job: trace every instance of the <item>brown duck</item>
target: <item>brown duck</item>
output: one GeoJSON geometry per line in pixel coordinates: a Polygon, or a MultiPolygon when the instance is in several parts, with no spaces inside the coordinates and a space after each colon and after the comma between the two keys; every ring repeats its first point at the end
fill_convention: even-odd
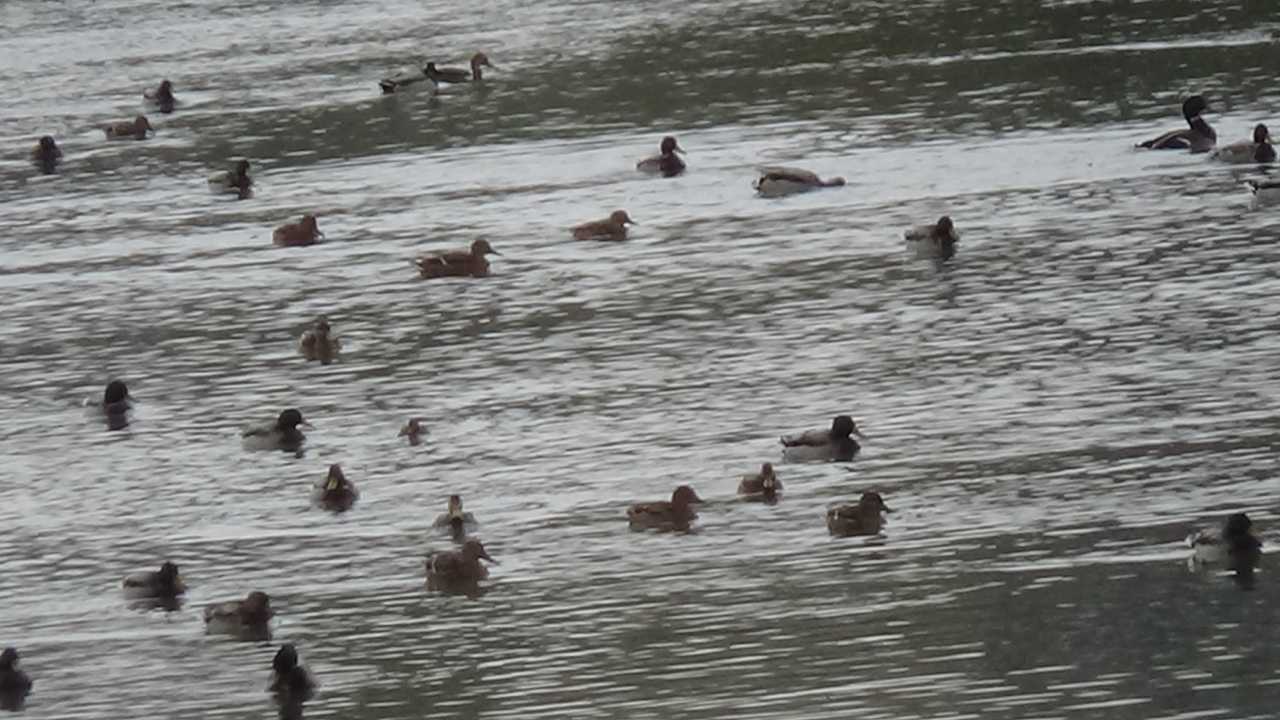
{"type": "Polygon", "coordinates": [[[639,224],[631,219],[625,210],[616,210],[607,218],[603,220],[585,223],[574,227],[572,233],[575,240],[622,241],[627,239],[627,225],[639,224]]]}
{"type": "Polygon", "coordinates": [[[827,510],[827,526],[832,535],[846,536],[859,535],[874,535],[880,533],[884,523],[882,513],[894,512],[884,503],[882,498],[876,491],[864,492],[858,503],[833,506],[827,510]]]}
{"type": "Polygon", "coordinates": [[[775,501],[782,490],[782,484],[777,478],[771,463],[766,462],[762,464],[760,472],[742,476],[737,493],[745,499],[754,500],[763,500],[767,502],[775,501]]]}
{"type": "Polygon", "coordinates": [[[627,512],[630,525],[633,529],[651,528],[661,530],[688,530],[691,522],[698,517],[694,506],[703,502],[693,489],[685,484],[675,489],[671,500],[631,505],[627,512]]]}
{"type": "Polygon", "coordinates": [[[497,69],[489,60],[486,54],[478,51],[470,60],[470,70],[459,68],[437,68],[434,62],[427,63],[424,73],[425,77],[435,83],[448,83],[452,84],[463,83],[471,81],[478,82],[482,80],[482,67],[497,69]]]}
{"type": "Polygon", "coordinates": [[[489,263],[485,256],[489,254],[502,255],[498,251],[494,250],[486,239],[478,239],[473,242],[468,250],[454,250],[420,256],[415,262],[422,278],[428,279],[444,277],[487,277],[489,273],[489,263]]]}
{"type": "Polygon", "coordinates": [[[319,231],[316,219],[313,215],[308,214],[303,216],[297,223],[290,223],[282,225],[275,229],[273,233],[273,244],[277,246],[290,247],[310,246],[317,243],[319,238],[324,238],[324,234],[319,231]]]}
{"type": "Polygon", "coordinates": [[[488,569],[479,561],[484,560],[495,564],[498,562],[489,556],[480,540],[472,539],[466,541],[459,550],[431,553],[426,560],[426,569],[428,581],[434,584],[456,584],[474,583],[488,578],[489,574],[488,569]]]}
{"type": "Polygon", "coordinates": [[[106,137],[110,140],[118,140],[131,139],[142,140],[146,138],[148,132],[155,132],[149,121],[145,116],[139,115],[132,121],[122,121],[110,124],[103,128],[106,137]]]}

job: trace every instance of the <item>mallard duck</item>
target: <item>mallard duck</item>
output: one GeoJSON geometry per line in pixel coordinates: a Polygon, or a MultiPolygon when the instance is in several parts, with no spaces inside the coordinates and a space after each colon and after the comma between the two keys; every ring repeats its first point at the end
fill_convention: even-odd
{"type": "Polygon", "coordinates": [[[882,513],[893,512],[884,502],[881,496],[876,491],[864,492],[857,503],[833,506],[828,509],[826,518],[829,531],[832,535],[846,536],[855,535],[874,535],[880,533],[884,523],[882,513]]]}
{"type": "Polygon", "coordinates": [[[660,141],[660,154],[639,161],[636,166],[638,171],[654,174],[660,174],[666,177],[673,177],[685,172],[686,164],[676,153],[685,153],[674,136],[666,136],[660,141]]]}
{"type": "Polygon", "coordinates": [[[336,359],[341,349],[341,341],[332,335],[331,328],[326,316],[321,315],[314,321],[311,328],[303,332],[299,339],[298,346],[300,354],[308,361],[318,361],[326,365],[336,359]]]}
{"type": "Polygon", "coordinates": [[[161,113],[168,114],[174,111],[176,103],[176,99],[173,94],[172,90],[173,88],[172,84],[168,79],[164,79],[157,88],[144,91],[144,101],[159,109],[161,113]]]}
{"type": "Polygon", "coordinates": [[[927,224],[914,227],[905,231],[904,236],[909,251],[921,258],[931,258],[945,261],[954,257],[959,240],[959,236],[950,217],[943,216],[934,224],[927,224]]]}
{"type": "Polygon", "coordinates": [[[824,181],[815,174],[807,170],[784,167],[765,167],[760,170],[760,177],[753,183],[753,187],[761,197],[778,197],[806,192],[820,188],[845,186],[846,182],[843,177],[834,177],[824,181]]]}
{"type": "Polygon", "coordinates": [[[423,68],[402,72],[378,81],[383,94],[393,94],[412,85],[424,82],[430,82],[433,94],[438,90],[438,84],[427,76],[427,70],[423,68]]]}
{"type": "Polygon", "coordinates": [[[1261,541],[1252,533],[1252,520],[1244,513],[1235,513],[1227,517],[1221,529],[1209,528],[1188,536],[1187,545],[1193,549],[1193,561],[1205,564],[1220,564],[1234,570],[1251,569],[1256,566],[1261,554],[1261,541]]]}
{"type": "Polygon", "coordinates": [[[1276,152],[1272,144],[1267,126],[1261,123],[1256,125],[1252,134],[1252,140],[1233,143],[1224,146],[1215,151],[1213,157],[1218,160],[1233,163],[1270,163],[1276,161],[1276,152]]]}
{"type": "Polygon", "coordinates": [[[429,554],[426,560],[426,570],[428,582],[434,585],[444,585],[474,583],[488,578],[489,574],[488,569],[480,562],[481,558],[491,563],[497,563],[486,551],[481,541],[477,539],[469,539],[457,551],[442,551],[429,554]]]}
{"type": "Polygon", "coordinates": [[[400,430],[398,436],[407,438],[410,445],[418,445],[421,441],[421,434],[427,431],[419,418],[410,418],[400,430]]]}
{"type": "Polygon", "coordinates": [[[1269,205],[1280,203],[1280,180],[1259,181],[1253,180],[1246,180],[1245,183],[1250,189],[1253,196],[1253,202],[1255,206],[1269,205]]]}
{"type": "Polygon", "coordinates": [[[18,667],[19,661],[19,655],[16,649],[12,647],[6,647],[0,654],[0,709],[11,710],[17,710],[21,709],[33,683],[27,674],[18,667]]]}
{"type": "Polygon", "coordinates": [[[210,630],[237,632],[248,630],[264,630],[275,613],[270,606],[270,598],[266,593],[259,591],[252,591],[245,599],[211,604],[204,609],[203,618],[210,630]]]}
{"type": "Polygon", "coordinates": [[[290,408],[281,412],[276,420],[272,423],[257,427],[246,428],[242,433],[243,444],[247,449],[258,450],[284,450],[296,453],[305,441],[305,435],[299,430],[298,426],[312,427],[297,409],[290,408]]]}
{"type": "Polygon", "coordinates": [[[315,688],[315,681],[305,667],[300,664],[298,654],[294,645],[285,642],[278,650],[272,661],[272,673],[269,691],[276,695],[281,704],[302,703],[311,698],[315,688]]]}
{"type": "Polygon", "coordinates": [[[486,54],[478,51],[470,60],[470,70],[458,68],[437,68],[433,62],[428,62],[424,70],[424,75],[435,83],[447,83],[452,84],[470,82],[468,81],[480,82],[482,78],[481,67],[498,68],[491,64],[486,54]]]}
{"type": "Polygon", "coordinates": [[[250,162],[244,158],[236,162],[233,169],[214,173],[209,176],[207,181],[211,190],[217,193],[236,194],[239,199],[248,199],[252,194],[252,179],[249,175],[250,162]]]}
{"type": "Polygon", "coordinates": [[[275,229],[273,233],[273,244],[277,246],[292,247],[309,246],[317,243],[319,238],[325,238],[324,233],[318,230],[316,218],[312,215],[306,214],[296,223],[290,223],[282,225],[275,229]]]}
{"type": "Polygon", "coordinates": [[[460,495],[454,494],[449,497],[446,511],[438,516],[433,523],[436,528],[441,529],[448,528],[453,524],[455,520],[459,520],[465,525],[475,526],[476,520],[472,514],[463,510],[463,503],[460,495]]]}
{"type": "Polygon", "coordinates": [[[127,596],[138,598],[150,598],[171,599],[180,596],[185,593],[186,587],[180,574],[178,566],[173,562],[165,561],[158,571],[148,571],[136,573],[126,576],[122,582],[122,586],[127,596]]]}
{"type": "Polygon", "coordinates": [[[155,132],[149,121],[145,116],[139,115],[132,121],[121,121],[103,127],[104,133],[109,140],[120,140],[129,139],[142,140],[146,138],[148,132],[155,132]]]}
{"type": "Polygon", "coordinates": [[[420,256],[415,262],[423,279],[446,277],[460,277],[467,276],[479,278],[489,276],[489,263],[485,256],[489,254],[502,255],[498,251],[494,250],[486,239],[478,239],[473,242],[468,250],[454,250],[420,256]]]}
{"type": "Polygon", "coordinates": [[[316,485],[313,493],[315,503],[321,507],[337,512],[342,512],[350,509],[358,498],[359,494],[353,483],[348,480],[339,464],[330,465],[325,479],[316,485]]]}
{"type": "Polygon", "coordinates": [[[849,415],[839,415],[834,418],[829,430],[810,430],[788,436],[783,436],[780,441],[784,447],[784,458],[794,462],[817,461],[828,461],[845,462],[850,461],[860,450],[859,444],[853,439],[853,435],[866,439],[849,415]]]}
{"type": "Polygon", "coordinates": [[[688,530],[691,523],[698,515],[694,506],[703,502],[693,489],[685,484],[674,489],[671,500],[636,504],[631,506],[627,511],[630,526],[634,529],[648,528],[669,531],[675,530],[682,531],[688,530]]]}
{"type": "Polygon", "coordinates": [[[637,224],[625,210],[616,210],[607,218],[603,220],[585,223],[574,227],[572,233],[575,240],[623,241],[627,239],[627,224],[637,224]]]}
{"type": "Polygon", "coordinates": [[[1216,143],[1216,131],[1201,117],[1202,113],[1209,111],[1207,100],[1202,96],[1196,95],[1188,98],[1183,103],[1182,110],[1184,118],[1188,124],[1188,129],[1172,130],[1153,139],[1141,143],[1137,146],[1155,150],[1174,149],[1189,149],[1192,153],[1209,152],[1216,143]]]}
{"type": "Polygon", "coordinates": [[[760,472],[742,476],[737,492],[739,496],[749,500],[763,500],[767,502],[775,502],[782,490],[782,485],[776,476],[772,463],[767,462],[762,464],[760,472]]]}
{"type": "Polygon", "coordinates": [[[109,429],[114,430],[124,429],[129,423],[129,413],[132,407],[131,398],[126,383],[121,380],[112,380],[107,386],[104,392],[101,408],[109,429]]]}
{"type": "Polygon", "coordinates": [[[57,145],[55,140],[52,136],[46,135],[41,137],[31,153],[31,161],[45,174],[53,174],[64,155],[57,145]]]}

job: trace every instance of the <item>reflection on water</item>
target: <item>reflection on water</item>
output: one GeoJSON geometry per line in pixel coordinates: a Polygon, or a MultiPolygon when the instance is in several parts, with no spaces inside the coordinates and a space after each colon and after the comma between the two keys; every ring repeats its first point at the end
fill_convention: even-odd
{"type": "Polygon", "coordinates": [[[827,4],[820,2],[491,4],[470,8],[403,2],[232,4],[20,0],[6,5],[0,68],[0,248],[0,348],[10,401],[3,453],[11,468],[0,523],[3,625],[38,685],[24,712],[33,717],[261,717],[278,709],[263,682],[275,650],[266,637],[203,632],[203,608],[258,588],[271,595],[273,638],[300,646],[324,690],[306,706],[307,717],[980,717],[1269,717],[1274,703],[1275,600],[1265,554],[1255,575],[1187,566],[1186,532],[1246,510],[1266,542],[1274,508],[1276,220],[1241,184],[1263,173],[1180,153],[1136,153],[1132,144],[1178,124],[1182,96],[1203,91],[1222,140],[1241,139],[1275,107],[1273,20],[1257,2],[827,4]],[[853,463],[778,464],[786,500],[775,505],[736,501],[739,477],[781,457],[778,436],[850,412],[868,437],[853,463]],[[451,494],[464,495],[498,564],[473,594],[429,591],[426,554],[459,547],[431,522],[451,494]],[[481,49],[499,66],[480,85],[380,96],[377,79],[429,58],[456,64],[481,49]],[[625,508],[687,483],[703,498],[695,533],[630,533],[625,508]],[[181,565],[189,602],[162,610],[137,610],[119,595],[119,578],[162,557],[181,565]],[[488,277],[420,281],[413,258],[484,238],[501,250],[488,277]],[[143,111],[141,93],[169,77],[181,104],[144,143],[105,143],[99,125],[143,111]],[[297,407],[310,420],[305,453],[245,451],[242,424],[297,407]],[[794,165],[850,180],[847,186],[773,201],[752,196],[759,165],[794,165]],[[881,536],[830,537],[825,509],[879,491],[895,509],[881,536]],[[964,238],[945,264],[908,256],[902,230],[951,215],[964,238]],[[310,491],[333,463],[359,481],[360,501],[346,513],[316,512],[310,491]],[[639,222],[625,243],[574,243],[569,227],[624,206],[639,222]],[[298,351],[298,332],[323,315],[341,329],[341,360],[309,364],[298,351]],[[669,180],[642,176],[634,165],[670,133],[687,149],[688,172],[669,180]],[[207,176],[243,156],[253,163],[255,196],[242,201],[208,191],[207,176]],[[272,229],[310,212],[327,236],[312,248],[273,248],[272,229]],[[135,396],[117,433],[100,406],[105,381],[122,376],[135,396]],[[27,154],[44,133],[64,150],[56,175],[40,175],[27,154]],[[431,431],[396,434],[412,416],[431,431]]]}

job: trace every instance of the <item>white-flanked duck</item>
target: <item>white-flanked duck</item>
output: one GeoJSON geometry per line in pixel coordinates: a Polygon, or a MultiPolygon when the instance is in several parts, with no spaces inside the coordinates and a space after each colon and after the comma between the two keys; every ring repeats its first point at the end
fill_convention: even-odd
{"type": "Polygon", "coordinates": [[[247,428],[241,434],[244,447],[251,450],[281,450],[297,452],[305,442],[305,434],[298,429],[299,424],[306,427],[312,427],[297,409],[290,408],[281,412],[274,422],[258,427],[247,428]]]}
{"type": "Polygon", "coordinates": [[[1193,550],[1193,562],[1205,564],[1221,565],[1233,570],[1251,570],[1256,566],[1261,554],[1261,541],[1252,533],[1252,522],[1246,513],[1235,513],[1227,517],[1221,528],[1206,529],[1188,536],[1187,543],[1193,550]]]}
{"type": "Polygon", "coordinates": [[[936,223],[917,226],[905,231],[904,237],[909,251],[918,257],[942,260],[948,260],[954,257],[959,238],[959,234],[955,229],[952,219],[948,216],[943,216],[936,223]]]}
{"type": "Polygon", "coordinates": [[[843,177],[834,177],[824,180],[814,173],[803,169],[776,166],[760,168],[760,178],[753,182],[753,187],[761,197],[779,197],[807,192],[821,188],[845,186],[846,182],[843,177]]]}
{"type": "Polygon", "coordinates": [[[860,446],[853,436],[866,438],[858,429],[853,419],[847,415],[840,415],[833,418],[830,429],[823,430],[817,429],[782,437],[780,441],[784,448],[784,458],[793,462],[833,461],[838,462],[849,462],[859,452],[860,446]]]}
{"type": "Polygon", "coordinates": [[[174,599],[185,593],[186,588],[177,565],[169,561],[165,561],[158,571],[148,571],[136,573],[126,576],[121,583],[127,597],[138,598],[174,599]]]}
{"type": "Polygon", "coordinates": [[[1253,129],[1252,140],[1233,143],[1224,146],[1215,151],[1213,158],[1219,160],[1231,163],[1270,163],[1275,161],[1277,156],[1276,151],[1271,143],[1268,127],[1260,123],[1253,129]]]}
{"type": "Polygon", "coordinates": [[[63,157],[63,153],[52,136],[46,135],[41,137],[31,153],[31,161],[45,174],[53,174],[56,170],[63,157]]]}
{"type": "Polygon", "coordinates": [[[156,108],[163,114],[168,114],[174,111],[176,104],[176,99],[173,94],[173,88],[172,84],[168,79],[164,79],[157,88],[144,91],[144,101],[156,108]]]}
{"type": "Polygon", "coordinates": [[[1216,144],[1217,136],[1213,128],[1200,115],[1209,110],[1207,101],[1203,96],[1195,95],[1185,99],[1182,108],[1184,117],[1189,127],[1167,132],[1151,140],[1140,143],[1138,147],[1156,150],[1173,149],[1185,149],[1194,153],[1209,152],[1216,144]]]}
{"type": "Polygon", "coordinates": [[[660,174],[665,177],[673,177],[685,172],[686,164],[678,155],[686,152],[679,146],[675,136],[666,136],[660,141],[660,154],[639,161],[636,166],[639,171],[652,174],[660,174]]]}
{"type": "Polygon", "coordinates": [[[252,179],[249,175],[250,163],[247,159],[240,159],[235,164],[232,169],[211,174],[208,178],[207,182],[212,192],[234,194],[240,199],[246,199],[252,196],[252,179]]]}
{"type": "Polygon", "coordinates": [[[131,121],[119,121],[103,127],[103,130],[108,140],[123,140],[128,139],[141,140],[146,139],[148,131],[154,134],[154,130],[146,116],[140,115],[131,121]]]}
{"type": "Polygon", "coordinates": [[[454,68],[449,67],[437,68],[434,62],[428,62],[424,70],[424,75],[434,83],[443,83],[452,84],[482,81],[483,77],[481,67],[487,67],[497,69],[490,61],[486,54],[478,51],[470,60],[470,69],[454,68]]]}
{"type": "Polygon", "coordinates": [[[430,83],[433,93],[439,89],[437,83],[428,77],[426,68],[404,71],[378,81],[383,94],[393,94],[413,85],[425,82],[430,83]]]}
{"type": "Polygon", "coordinates": [[[625,210],[616,210],[603,220],[584,223],[574,227],[572,233],[574,239],[586,241],[622,241],[627,239],[627,225],[639,224],[631,219],[625,210]]]}

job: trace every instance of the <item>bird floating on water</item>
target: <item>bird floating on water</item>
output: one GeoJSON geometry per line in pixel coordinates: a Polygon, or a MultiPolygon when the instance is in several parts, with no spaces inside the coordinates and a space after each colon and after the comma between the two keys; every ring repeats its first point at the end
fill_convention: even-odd
{"type": "Polygon", "coordinates": [[[0,654],[0,709],[9,710],[21,710],[32,687],[33,682],[25,672],[18,667],[20,658],[17,650],[12,647],[6,647],[0,654]]]}
{"type": "Polygon", "coordinates": [[[744,475],[741,479],[737,491],[739,496],[748,500],[762,500],[766,502],[775,502],[782,490],[782,483],[776,476],[772,463],[767,462],[762,464],[760,472],[744,475]]]}
{"type": "Polygon", "coordinates": [[[419,257],[415,262],[422,278],[427,279],[446,277],[471,277],[480,278],[489,276],[489,263],[485,256],[489,254],[501,255],[484,239],[476,239],[467,250],[460,249],[428,254],[419,257]]]}
{"type": "Polygon", "coordinates": [[[421,441],[421,435],[427,430],[420,419],[415,417],[408,420],[401,428],[398,435],[400,437],[406,437],[410,445],[418,445],[421,441]]]}
{"type": "Polygon", "coordinates": [[[489,577],[489,570],[479,561],[484,560],[494,564],[498,563],[487,552],[480,540],[472,539],[465,541],[459,550],[433,552],[428,555],[425,563],[428,583],[432,588],[447,589],[451,587],[472,585],[489,577]]]}
{"type": "Polygon", "coordinates": [[[936,223],[917,226],[905,231],[904,236],[908,248],[916,257],[937,259],[945,261],[954,257],[960,237],[950,216],[942,216],[936,223]]]}
{"type": "Polygon", "coordinates": [[[340,465],[335,463],[330,465],[326,477],[314,487],[314,502],[320,507],[337,512],[343,512],[350,509],[359,498],[359,494],[355,486],[346,477],[340,465]]]}
{"type": "Polygon", "coordinates": [[[173,94],[173,88],[172,84],[168,79],[164,79],[157,88],[144,91],[144,100],[164,114],[168,114],[174,111],[176,104],[176,99],[173,94]]]}
{"type": "Polygon", "coordinates": [[[285,224],[280,226],[273,231],[273,245],[285,247],[297,247],[315,245],[319,239],[326,237],[319,229],[315,216],[306,213],[298,222],[285,224]]]}
{"type": "Polygon", "coordinates": [[[318,361],[326,365],[338,357],[342,346],[340,340],[332,334],[331,326],[326,316],[322,315],[315,320],[310,328],[303,332],[299,339],[298,344],[299,353],[308,361],[318,361]]]}
{"type": "Polygon", "coordinates": [[[574,227],[571,231],[575,240],[622,241],[627,239],[627,225],[639,224],[631,219],[625,210],[616,210],[607,218],[603,220],[584,223],[574,227]]]}
{"type": "Polygon", "coordinates": [[[210,604],[203,610],[203,617],[208,630],[212,632],[225,632],[259,640],[269,634],[269,623],[274,614],[268,594],[260,591],[252,591],[244,599],[210,604]]]}
{"type": "Polygon", "coordinates": [[[652,174],[660,174],[666,177],[673,177],[685,172],[686,164],[677,154],[685,154],[684,149],[679,146],[675,136],[666,136],[661,141],[659,154],[639,161],[636,166],[639,171],[652,174]]]}
{"type": "Polygon", "coordinates": [[[298,426],[312,427],[297,409],[290,408],[281,412],[274,422],[261,426],[248,428],[242,432],[242,438],[245,448],[253,450],[283,450],[297,452],[305,441],[305,435],[299,430],[298,426]]]}
{"type": "Polygon", "coordinates": [[[884,502],[880,494],[873,491],[862,493],[858,502],[833,506],[828,509],[826,519],[829,532],[833,535],[843,536],[880,534],[884,522],[882,514],[894,512],[884,502]]]}
{"type": "Polygon", "coordinates": [[[443,529],[448,528],[453,524],[455,520],[460,520],[464,525],[471,526],[475,525],[476,521],[472,513],[463,511],[463,502],[461,496],[457,494],[454,494],[449,497],[446,511],[437,516],[433,524],[437,529],[443,529]]]}
{"type": "Polygon", "coordinates": [[[1213,149],[1217,139],[1216,132],[1200,115],[1210,110],[1207,101],[1202,95],[1194,95],[1185,100],[1182,107],[1183,116],[1188,124],[1188,128],[1169,131],[1153,139],[1141,143],[1137,146],[1155,150],[1174,149],[1185,149],[1195,153],[1207,152],[1213,149]]]}
{"type": "Polygon", "coordinates": [[[1231,163],[1253,163],[1262,164],[1274,162],[1278,156],[1271,142],[1268,127],[1264,124],[1259,123],[1255,127],[1252,134],[1252,139],[1229,144],[1221,147],[1213,153],[1213,158],[1219,160],[1231,163]]]}
{"type": "Polygon", "coordinates": [[[240,200],[251,197],[253,181],[249,174],[250,162],[246,159],[239,159],[231,169],[211,174],[208,178],[207,183],[211,190],[217,193],[236,194],[240,200]]]}
{"type": "Polygon", "coordinates": [[[146,139],[148,132],[156,133],[146,116],[140,115],[131,121],[119,121],[103,127],[103,131],[109,140],[125,140],[129,139],[140,140],[146,139]]]}
{"type": "Polygon", "coordinates": [[[141,598],[173,599],[185,594],[186,588],[177,564],[166,560],[157,571],[148,571],[136,573],[127,576],[123,579],[122,584],[125,594],[131,597],[141,598]]]}
{"type": "Polygon", "coordinates": [[[830,429],[816,429],[782,437],[780,441],[784,448],[784,458],[793,462],[827,461],[846,462],[851,461],[861,448],[852,436],[866,438],[858,429],[853,419],[847,415],[839,415],[833,419],[830,429]]]}
{"type": "Polygon", "coordinates": [[[803,169],[783,167],[766,167],[760,169],[760,177],[753,183],[753,187],[761,197],[779,197],[807,192],[815,189],[844,186],[846,182],[843,177],[834,177],[824,180],[814,173],[803,169]]]}
{"type": "Polygon", "coordinates": [[[482,81],[483,77],[481,67],[487,67],[497,69],[490,61],[486,54],[482,52],[476,52],[471,58],[469,64],[469,70],[460,68],[437,68],[434,62],[428,62],[424,70],[425,76],[434,82],[452,84],[482,81]]]}
{"type": "Polygon", "coordinates": [[[642,529],[646,528],[667,531],[689,531],[691,522],[699,516],[695,506],[703,502],[693,489],[685,484],[674,489],[671,500],[646,503],[636,503],[626,511],[631,529],[642,529]]]}
{"type": "Polygon", "coordinates": [[[53,174],[56,170],[63,157],[63,153],[52,136],[46,135],[40,138],[30,154],[32,162],[45,174],[53,174]]]}
{"type": "Polygon", "coordinates": [[[1245,183],[1250,189],[1253,196],[1253,205],[1258,206],[1280,204],[1280,180],[1246,180],[1245,183]]]}
{"type": "Polygon", "coordinates": [[[1187,544],[1193,551],[1193,561],[1197,563],[1221,565],[1233,570],[1250,570],[1256,566],[1261,554],[1261,542],[1252,532],[1252,522],[1246,513],[1234,513],[1227,517],[1221,528],[1209,528],[1190,535],[1187,539],[1187,544]]]}

